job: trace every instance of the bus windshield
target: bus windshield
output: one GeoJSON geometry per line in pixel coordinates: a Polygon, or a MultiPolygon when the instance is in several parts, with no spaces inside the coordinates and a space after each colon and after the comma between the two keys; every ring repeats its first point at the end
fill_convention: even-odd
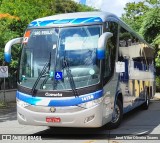
{"type": "Polygon", "coordinates": [[[54,28],[32,29],[28,29],[25,34],[22,46],[22,52],[20,64],[20,69],[19,80],[20,85],[30,88],[33,88],[38,77],[40,79],[37,84],[35,89],[42,90],[68,90],[72,89],[72,84],[74,83],[76,88],[82,88],[88,86],[94,85],[98,83],[100,79],[100,65],[99,61],[96,57],[96,51],[98,44],[98,39],[101,33],[101,25],[93,25],[91,26],[72,27],[58,28],[54,28]],[[45,64],[50,62],[50,66],[46,70],[41,77],[39,76],[45,65],[45,64]]]}

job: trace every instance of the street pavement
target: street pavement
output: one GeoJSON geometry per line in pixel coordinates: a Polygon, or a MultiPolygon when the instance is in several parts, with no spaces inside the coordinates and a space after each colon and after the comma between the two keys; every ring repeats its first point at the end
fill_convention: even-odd
{"type": "Polygon", "coordinates": [[[19,142],[19,143],[23,142],[46,143],[52,142],[57,143],[112,143],[147,143],[159,143],[160,141],[160,93],[155,94],[155,99],[151,101],[150,106],[148,110],[142,110],[140,107],[124,115],[124,117],[122,123],[118,129],[110,130],[105,127],[99,128],[88,129],[80,128],[52,128],[40,126],[32,126],[20,125],[17,120],[16,110],[16,106],[14,104],[10,106],[7,108],[0,109],[0,134],[19,134],[36,136],[40,136],[43,140],[27,141],[15,140],[11,142],[10,140],[0,140],[0,143],[5,143],[19,142]],[[147,133],[148,137],[152,137],[156,134],[155,139],[159,134],[159,140],[146,140],[145,138],[147,133]],[[109,139],[108,141],[108,136],[112,136],[113,135],[123,138],[124,139],[109,139]],[[128,134],[131,135],[128,137],[133,137],[139,140],[127,140],[125,139],[128,134]],[[135,136],[130,136],[133,135],[135,136]]]}

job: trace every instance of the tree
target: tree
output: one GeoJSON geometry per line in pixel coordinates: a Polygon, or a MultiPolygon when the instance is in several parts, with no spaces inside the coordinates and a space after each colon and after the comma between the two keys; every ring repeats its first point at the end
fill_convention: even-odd
{"type": "Polygon", "coordinates": [[[139,2],[137,3],[133,2],[131,3],[127,3],[125,9],[124,7],[125,12],[126,13],[122,14],[122,20],[123,20],[131,27],[137,32],[139,32],[139,29],[140,31],[142,20],[143,22],[144,14],[149,10],[149,6],[145,5],[145,2],[139,2]]]}
{"type": "Polygon", "coordinates": [[[149,6],[150,4],[150,7],[156,8],[160,7],[160,1],[158,0],[145,0],[145,1],[149,6]]]}
{"type": "MultiPolygon", "coordinates": [[[[18,20],[19,22],[19,18],[17,17],[12,16],[9,14],[0,14],[0,26],[1,24],[0,29],[0,65],[4,65],[4,47],[6,42],[12,38],[18,37],[19,35],[11,26],[12,24],[13,26],[15,22],[16,24],[18,20]]],[[[14,47],[14,50],[12,50],[12,61],[9,67],[9,73],[10,73],[15,76],[15,71],[17,70],[18,60],[17,53],[19,52],[20,48],[14,47]]],[[[13,77],[11,80],[9,76],[9,78],[5,80],[8,81],[8,84],[9,87],[11,84],[9,84],[11,82],[15,79],[13,77]]],[[[1,88],[1,84],[4,82],[1,82],[2,80],[0,82],[0,90],[1,88]]]]}
{"type": "MultiPolygon", "coordinates": [[[[147,12],[145,14],[142,25],[140,31],[142,34],[145,40],[152,44],[155,48],[155,53],[156,53],[155,55],[156,59],[155,57],[156,66],[159,67],[160,67],[160,50],[158,48],[160,44],[160,9],[159,5],[160,7],[160,2],[156,0],[148,0],[148,3],[152,5],[151,9],[147,12]]],[[[160,70],[158,67],[157,71],[159,71],[160,70]]]]}
{"type": "Polygon", "coordinates": [[[155,43],[158,39],[157,38],[159,38],[158,37],[160,33],[160,8],[152,8],[151,10],[145,13],[145,18],[144,16],[143,21],[141,26],[140,31],[147,42],[148,41],[150,43],[154,43],[154,41],[156,39],[155,43]]]}
{"type": "MultiPolygon", "coordinates": [[[[0,35],[0,56],[1,54],[0,58],[0,62],[1,66],[3,64],[4,56],[3,57],[4,53],[4,49],[5,43],[11,39],[19,36],[18,32],[14,29],[12,25],[15,25],[19,19],[20,18],[12,16],[9,14],[0,14],[0,32],[1,30],[0,35]]],[[[16,55],[16,53],[15,55],[13,50],[13,56],[16,55]]],[[[16,57],[17,56],[13,57],[16,58],[16,57]]],[[[17,53],[16,49],[15,50],[17,53]]],[[[12,63],[11,66],[12,68],[12,63]]]]}
{"type": "Polygon", "coordinates": [[[160,44],[159,42],[160,28],[160,1],[158,0],[144,0],[143,2],[135,3],[136,2],[131,3],[127,3],[125,9],[124,7],[125,12],[122,16],[122,19],[144,38],[146,41],[150,43],[154,46],[156,46],[160,44]]]}

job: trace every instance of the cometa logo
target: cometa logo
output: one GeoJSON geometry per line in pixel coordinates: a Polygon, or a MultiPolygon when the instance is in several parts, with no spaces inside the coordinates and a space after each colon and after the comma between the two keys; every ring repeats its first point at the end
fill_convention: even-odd
{"type": "Polygon", "coordinates": [[[62,93],[47,93],[49,92],[45,93],[45,96],[58,97],[62,97],[62,93]]]}

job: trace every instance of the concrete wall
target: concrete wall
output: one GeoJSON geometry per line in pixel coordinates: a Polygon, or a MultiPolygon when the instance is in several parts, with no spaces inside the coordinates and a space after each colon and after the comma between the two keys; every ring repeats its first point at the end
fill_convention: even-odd
{"type": "MultiPolygon", "coordinates": [[[[10,90],[6,90],[5,93],[5,102],[16,102],[16,93],[17,89],[12,89],[10,90]]],[[[0,101],[4,101],[4,90],[0,90],[0,101]]]]}

